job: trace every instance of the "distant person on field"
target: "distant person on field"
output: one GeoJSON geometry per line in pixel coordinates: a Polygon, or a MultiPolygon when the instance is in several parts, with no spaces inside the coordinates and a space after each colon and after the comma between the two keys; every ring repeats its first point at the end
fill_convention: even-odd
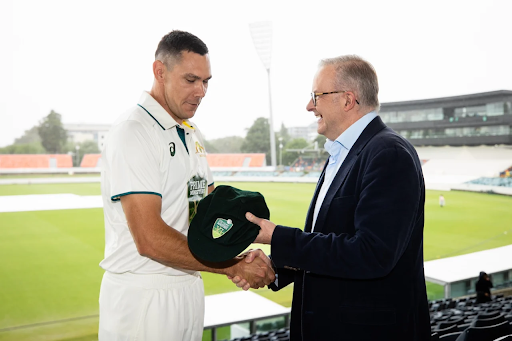
{"type": "Polygon", "coordinates": [[[444,207],[445,205],[445,199],[443,195],[441,194],[439,197],[439,203],[440,207],[444,207]]]}
{"type": "Polygon", "coordinates": [[[479,279],[476,284],[475,289],[477,296],[477,303],[483,303],[487,302],[492,301],[491,293],[489,288],[493,288],[493,284],[486,272],[481,271],[479,275],[479,279]]]}

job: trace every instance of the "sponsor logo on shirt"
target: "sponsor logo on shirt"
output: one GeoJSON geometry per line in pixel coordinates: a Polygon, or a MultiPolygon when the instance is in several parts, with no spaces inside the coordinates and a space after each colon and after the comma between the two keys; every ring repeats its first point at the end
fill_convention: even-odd
{"type": "Polygon", "coordinates": [[[200,143],[196,141],[195,144],[196,155],[197,154],[199,154],[199,156],[204,157],[206,157],[206,153],[204,148],[200,143]]]}
{"type": "Polygon", "coordinates": [[[175,144],[176,143],[172,142],[170,143],[169,144],[169,148],[171,157],[173,157],[174,156],[176,151],[175,144]]]}
{"type": "Polygon", "coordinates": [[[187,189],[187,194],[189,206],[189,223],[191,222],[197,212],[197,208],[200,201],[203,198],[207,195],[207,179],[195,174],[188,182],[187,185],[188,191],[187,189]]]}

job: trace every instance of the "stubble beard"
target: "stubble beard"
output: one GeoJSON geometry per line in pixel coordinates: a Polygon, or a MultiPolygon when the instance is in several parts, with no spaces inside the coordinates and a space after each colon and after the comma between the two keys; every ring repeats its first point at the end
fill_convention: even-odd
{"type": "Polygon", "coordinates": [[[165,105],[166,104],[168,111],[173,119],[179,123],[180,123],[180,125],[183,120],[180,116],[176,114],[177,110],[173,110],[173,109],[169,103],[171,102],[168,98],[166,91],[164,94],[165,105]]]}

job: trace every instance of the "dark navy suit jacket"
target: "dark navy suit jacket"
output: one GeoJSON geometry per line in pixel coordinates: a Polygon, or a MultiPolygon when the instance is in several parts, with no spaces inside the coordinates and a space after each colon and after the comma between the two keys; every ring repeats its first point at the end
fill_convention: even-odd
{"type": "Polygon", "coordinates": [[[292,340],[336,340],[409,341],[430,340],[430,326],[423,265],[423,236],[425,188],[420,162],[413,145],[385,125],[377,116],[365,129],[351,149],[335,177],[326,195],[318,215],[314,232],[310,233],[315,204],[323,179],[325,169],[320,178],[306,218],[305,233],[299,229],[277,225],[271,243],[271,257],[277,269],[278,285],[269,285],[274,290],[278,290],[293,282],[294,286],[290,331],[292,340]]]}

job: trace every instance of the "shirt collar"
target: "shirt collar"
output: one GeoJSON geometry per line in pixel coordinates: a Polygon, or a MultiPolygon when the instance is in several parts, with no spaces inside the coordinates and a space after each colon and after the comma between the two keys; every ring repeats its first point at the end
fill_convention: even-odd
{"type": "Polygon", "coordinates": [[[327,139],[324,145],[324,147],[326,150],[330,155],[333,160],[340,154],[342,148],[346,148],[341,142],[337,140],[333,141],[327,139]]]}
{"type": "Polygon", "coordinates": [[[157,122],[162,129],[167,130],[177,126],[185,130],[190,131],[195,131],[194,125],[188,120],[184,120],[182,124],[178,124],[166,110],[151,96],[148,92],[144,91],[139,99],[138,104],[141,107],[157,122]]]}
{"type": "Polygon", "coordinates": [[[327,139],[325,143],[324,147],[329,154],[335,159],[340,153],[342,149],[350,150],[369,123],[377,116],[376,112],[372,111],[362,117],[348,128],[334,141],[327,139]]]}

